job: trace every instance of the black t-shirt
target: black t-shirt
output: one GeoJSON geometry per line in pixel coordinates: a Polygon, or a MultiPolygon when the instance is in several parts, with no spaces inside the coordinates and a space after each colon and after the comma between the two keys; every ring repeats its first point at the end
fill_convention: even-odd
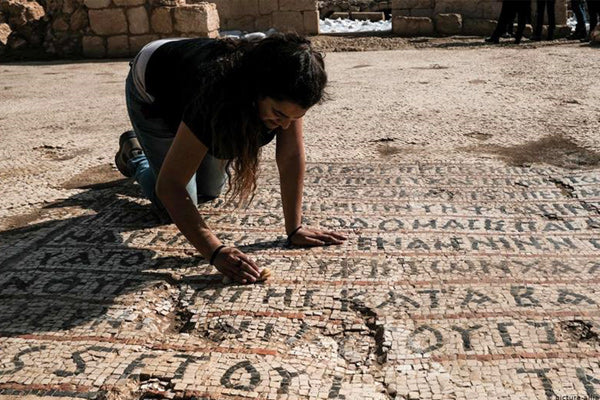
{"type": "MultiPolygon", "coordinates": [[[[151,107],[153,116],[162,118],[169,124],[174,136],[181,121],[185,123],[199,140],[209,149],[209,154],[219,158],[233,158],[235,154],[231,154],[225,149],[219,149],[212,141],[212,130],[207,125],[210,117],[201,115],[196,115],[190,110],[190,106],[198,94],[203,84],[203,77],[212,70],[209,67],[211,63],[230,52],[230,48],[217,40],[213,39],[196,38],[180,40],[165,43],[155,50],[148,62],[146,69],[145,82],[146,91],[156,99],[151,107]]],[[[258,143],[262,146],[271,142],[276,135],[276,131],[271,131],[262,124],[258,133],[258,143]]]]}

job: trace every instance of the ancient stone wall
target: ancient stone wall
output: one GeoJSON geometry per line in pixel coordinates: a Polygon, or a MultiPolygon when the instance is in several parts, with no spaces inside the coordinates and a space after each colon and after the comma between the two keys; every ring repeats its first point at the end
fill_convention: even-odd
{"type": "Polygon", "coordinates": [[[319,14],[316,0],[212,0],[216,3],[221,22],[221,28],[228,30],[259,31],[273,28],[284,31],[292,30],[302,34],[319,34],[319,14]]]}
{"type": "Polygon", "coordinates": [[[176,2],[151,3],[146,0],[84,0],[86,5],[89,9],[89,31],[82,39],[83,55],[93,57],[109,57],[130,56],[136,54],[144,45],[153,40],[165,37],[184,37],[188,36],[201,37],[218,37],[219,19],[215,4],[209,3],[188,4],[176,2]]]}
{"type": "MultiPolygon", "coordinates": [[[[422,36],[436,34],[452,35],[456,34],[477,35],[490,35],[496,26],[496,21],[500,13],[502,3],[497,0],[392,0],[393,28],[394,33],[405,36],[422,36]]],[[[566,25],[567,15],[567,0],[558,0],[556,4],[556,16],[558,26],[566,25]]],[[[534,1],[532,13],[535,15],[535,3],[534,1]]]]}

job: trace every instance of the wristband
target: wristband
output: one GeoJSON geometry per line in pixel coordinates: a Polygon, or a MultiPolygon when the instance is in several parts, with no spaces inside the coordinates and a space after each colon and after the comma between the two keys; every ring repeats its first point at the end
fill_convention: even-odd
{"type": "Polygon", "coordinates": [[[221,245],[215,249],[212,254],[210,260],[210,265],[214,265],[214,262],[216,258],[222,249],[226,247],[225,245],[221,245]]]}
{"type": "Polygon", "coordinates": [[[301,228],[302,230],[302,225],[299,226],[287,235],[287,240],[288,244],[291,244],[292,238],[301,228]]]}

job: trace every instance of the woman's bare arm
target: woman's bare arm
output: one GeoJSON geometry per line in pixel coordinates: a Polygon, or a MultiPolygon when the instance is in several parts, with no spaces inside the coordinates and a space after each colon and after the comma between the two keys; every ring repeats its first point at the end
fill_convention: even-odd
{"type": "MultiPolygon", "coordinates": [[[[210,259],[211,255],[222,243],[212,232],[199,213],[197,208],[185,188],[199,167],[207,152],[207,148],[190,130],[182,121],[171,147],[166,156],[158,176],[156,187],[156,194],[181,232],[190,242],[206,259],[210,259]]],[[[258,266],[248,257],[239,250],[231,248],[225,248],[219,254],[214,265],[223,273],[237,281],[248,281],[253,282],[259,275],[258,266]]]]}

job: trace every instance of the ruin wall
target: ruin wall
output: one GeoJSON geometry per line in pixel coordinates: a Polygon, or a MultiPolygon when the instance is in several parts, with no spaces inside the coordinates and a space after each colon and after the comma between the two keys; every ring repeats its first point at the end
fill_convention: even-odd
{"type": "MultiPolygon", "coordinates": [[[[501,10],[502,4],[499,0],[392,0],[393,32],[403,36],[423,36],[439,34],[446,35],[490,35],[496,27],[497,20],[501,10]]],[[[567,19],[567,0],[557,0],[556,5],[556,20],[558,26],[565,26],[567,19]]],[[[534,0],[532,4],[532,16],[536,13],[534,0]]]]}
{"type": "Polygon", "coordinates": [[[251,32],[258,31],[263,31],[273,28],[284,31],[291,30],[301,34],[310,35],[315,35],[319,33],[319,13],[316,0],[212,0],[217,6],[221,22],[221,29],[230,30],[239,30],[251,32]]]}

